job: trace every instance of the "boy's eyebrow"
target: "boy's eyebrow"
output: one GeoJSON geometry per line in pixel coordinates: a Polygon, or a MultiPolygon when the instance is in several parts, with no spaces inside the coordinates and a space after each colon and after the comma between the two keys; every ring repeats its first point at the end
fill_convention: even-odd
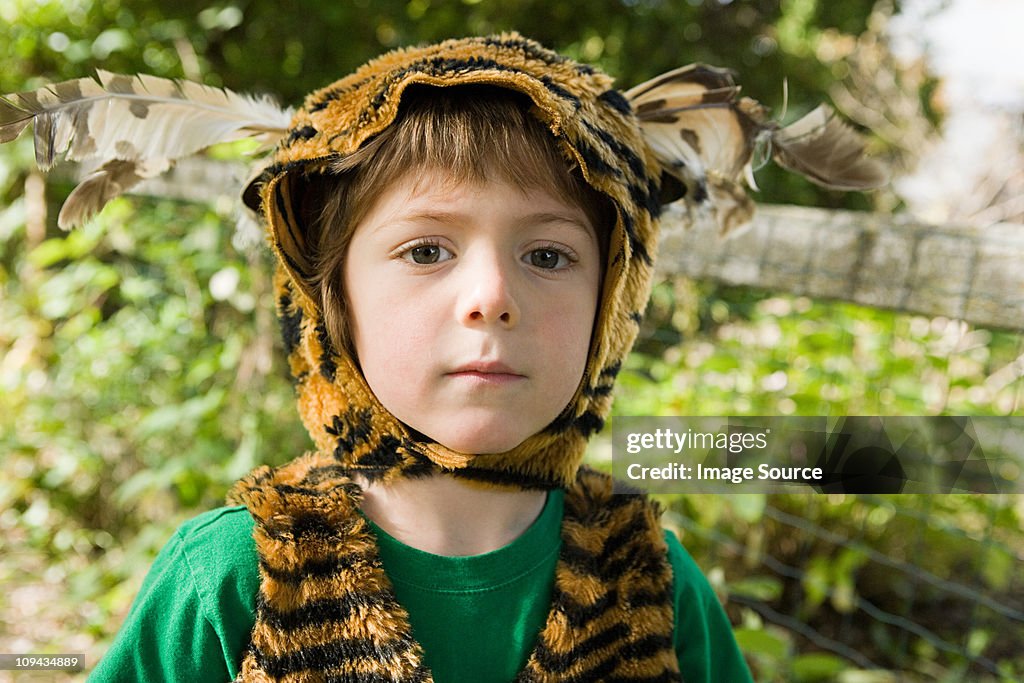
{"type": "MultiPolygon", "coordinates": [[[[515,228],[523,228],[530,225],[538,225],[554,223],[565,224],[579,229],[591,240],[596,239],[593,229],[585,219],[570,213],[543,211],[524,215],[514,222],[515,228]]],[[[467,213],[427,210],[410,213],[398,216],[395,222],[402,223],[431,222],[430,223],[450,224],[467,223],[473,218],[467,213]]],[[[383,227],[386,223],[378,226],[378,228],[383,227]]]]}
{"type": "Polygon", "coordinates": [[[528,225],[533,225],[553,223],[563,223],[580,229],[591,239],[595,238],[592,228],[586,220],[568,213],[546,212],[536,212],[525,216],[516,221],[517,227],[524,227],[528,225]]]}

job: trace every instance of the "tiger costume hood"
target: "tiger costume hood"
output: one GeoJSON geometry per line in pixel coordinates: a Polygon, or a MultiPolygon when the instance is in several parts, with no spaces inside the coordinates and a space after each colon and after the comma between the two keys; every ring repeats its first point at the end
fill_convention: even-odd
{"type": "Polygon", "coordinates": [[[624,96],[612,87],[612,79],[589,66],[574,62],[514,34],[451,41],[427,47],[394,51],[368,63],[353,74],[308,96],[270,165],[246,194],[254,204],[257,193],[278,262],[276,285],[279,318],[298,395],[299,412],[319,451],[331,454],[343,468],[373,481],[439,470],[487,484],[528,488],[548,488],[572,484],[589,437],[601,428],[610,409],[612,384],[636,335],[648,294],[656,245],[655,222],[660,210],[660,169],[624,96]],[[592,187],[612,200],[616,215],[610,238],[603,293],[584,375],[571,401],[552,423],[508,452],[492,454],[459,453],[414,431],[393,416],[373,394],[351,353],[331,343],[319,305],[308,284],[313,274],[307,234],[296,205],[297,186],[306,175],[329,172],[331,163],[356,151],[395,120],[403,92],[414,84],[444,87],[481,83],[510,89],[529,96],[533,114],[551,131],[551,141],[592,187]]]}

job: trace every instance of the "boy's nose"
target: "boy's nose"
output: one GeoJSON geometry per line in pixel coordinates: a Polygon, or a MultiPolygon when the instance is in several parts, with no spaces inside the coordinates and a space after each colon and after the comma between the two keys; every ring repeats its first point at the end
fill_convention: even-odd
{"type": "Polygon", "coordinates": [[[499,324],[506,327],[511,327],[518,324],[520,317],[520,309],[512,289],[512,284],[504,268],[495,259],[484,259],[478,266],[467,271],[463,283],[464,288],[460,299],[458,315],[464,324],[499,324]]]}

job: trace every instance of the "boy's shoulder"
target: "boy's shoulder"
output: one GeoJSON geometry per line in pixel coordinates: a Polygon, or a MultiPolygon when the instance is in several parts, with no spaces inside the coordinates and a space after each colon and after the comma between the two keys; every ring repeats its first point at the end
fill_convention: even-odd
{"type": "Polygon", "coordinates": [[[219,508],[205,512],[181,524],[161,550],[151,567],[118,634],[107,653],[90,675],[89,681],[228,680],[235,675],[254,622],[259,580],[252,517],[243,506],[219,508]]]}
{"type": "Polygon", "coordinates": [[[190,572],[197,582],[213,582],[218,583],[228,576],[238,579],[247,578],[253,582],[258,582],[258,561],[253,533],[255,521],[245,506],[224,506],[202,513],[182,524],[175,533],[169,547],[175,546],[188,564],[190,572]]]}
{"type": "Polygon", "coordinates": [[[752,683],[751,674],[737,645],[732,626],[726,613],[709,581],[673,531],[665,530],[669,560],[673,570],[675,611],[674,643],[685,680],[704,681],[728,681],[732,683],[752,683]]]}
{"type": "Polygon", "coordinates": [[[252,545],[252,535],[255,522],[248,510],[241,504],[216,508],[202,513],[182,523],[174,534],[186,548],[201,548],[209,545],[213,549],[226,543],[247,541],[252,545]]]}
{"type": "Polygon", "coordinates": [[[244,505],[228,505],[212,509],[201,513],[181,524],[177,532],[178,536],[193,538],[204,538],[207,534],[222,532],[235,532],[243,530],[252,531],[254,520],[244,505]]]}
{"type": "Polygon", "coordinates": [[[669,529],[663,529],[664,536],[668,547],[668,558],[673,570],[675,582],[675,592],[677,596],[683,593],[702,592],[710,586],[703,572],[689,553],[682,544],[677,535],[669,529]]]}
{"type": "Polygon", "coordinates": [[[668,529],[663,530],[668,549],[667,553],[673,574],[673,594],[676,605],[689,604],[693,610],[705,613],[721,611],[721,602],[705,573],[686,549],[675,532],[668,529]]]}

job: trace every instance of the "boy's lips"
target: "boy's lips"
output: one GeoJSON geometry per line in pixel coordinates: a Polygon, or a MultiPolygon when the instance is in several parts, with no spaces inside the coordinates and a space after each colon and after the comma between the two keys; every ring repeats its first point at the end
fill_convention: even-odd
{"type": "Polygon", "coordinates": [[[484,383],[500,384],[518,381],[527,378],[524,374],[501,362],[495,361],[473,361],[457,367],[445,374],[452,377],[472,379],[484,383]]]}

